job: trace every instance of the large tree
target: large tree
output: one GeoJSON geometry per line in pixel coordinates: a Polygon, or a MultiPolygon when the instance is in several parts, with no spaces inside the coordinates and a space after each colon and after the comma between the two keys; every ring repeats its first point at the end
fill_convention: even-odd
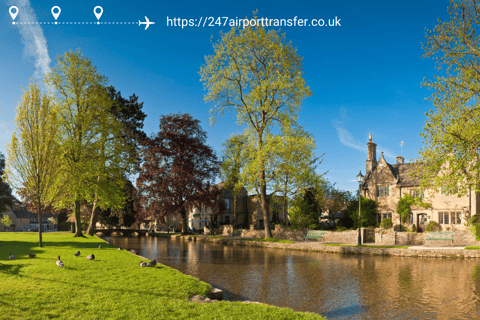
{"type": "Polygon", "coordinates": [[[42,98],[38,85],[32,82],[27,90],[24,90],[20,104],[17,108],[16,125],[16,130],[13,134],[11,142],[7,147],[9,156],[7,167],[8,179],[21,195],[29,199],[30,208],[36,208],[38,216],[39,247],[43,247],[42,238],[42,209],[50,205],[52,198],[50,192],[54,183],[59,177],[58,159],[60,155],[58,142],[59,124],[59,112],[57,107],[45,94],[42,98]]]}
{"type": "Polygon", "coordinates": [[[219,163],[213,149],[206,145],[206,134],[202,129],[199,121],[194,119],[188,114],[174,114],[161,116],[160,121],[160,131],[155,135],[142,143],[143,147],[141,154],[144,161],[137,183],[141,209],[139,215],[144,219],[159,218],[180,213],[182,218],[182,233],[186,233],[187,223],[187,210],[193,206],[198,207],[202,204],[210,207],[218,194],[218,188],[213,186],[213,182],[219,171],[219,163]]]}
{"type": "Polygon", "coordinates": [[[12,206],[13,204],[13,197],[11,188],[9,184],[7,183],[5,175],[5,168],[6,164],[5,161],[5,157],[1,151],[0,154],[0,213],[1,213],[6,210],[6,206],[12,206]]]}
{"type": "Polygon", "coordinates": [[[248,157],[245,151],[245,146],[247,142],[246,136],[242,135],[231,135],[229,139],[223,143],[223,160],[221,166],[221,177],[224,182],[224,188],[231,190],[233,197],[233,213],[234,213],[232,225],[235,229],[237,221],[237,205],[238,197],[243,194],[245,189],[241,176],[242,171],[247,162],[248,157]]]}
{"type": "Polygon", "coordinates": [[[221,39],[213,45],[215,53],[206,57],[206,63],[200,70],[201,79],[208,91],[205,100],[216,102],[216,107],[211,111],[222,114],[225,108],[235,108],[239,125],[247,125],[248,134],[256,137],[255,152],[249,156],[255,159],[249,163],[256,166],[254,178],[258,181],[261,206],[265,220],[265,237],[271,237],[268,208],[266,165],[268,153],[264,151],[267,147],[266,135],[273,130],[276,125],[287,126],[296,121],[301,103],[311,93],[303,78],[302,60],[291,43],[286,43],[285,36],[272,29],[268,31],[262,27],[249,27],[242,29],[232,28],[231,32],[221,33],[221,39]]]}
{"type": "Polygon", "coordinates": [[[450,18],[447,22],[441,22],[432,30],[426,32],[427,41],[423,47],[425,51],[424,57],[431,57],[435,59],[438,73],[433,79],[425,81],[422,85],[434,90],[430,98],[435,108],[426,114],[428,118],[424,127],[423,137],[425,146],[420,151],[416,174],[422,178],[421,188],[431,188],[436,191],[443,187],[453,193],[457,191],[459,195],[463,195],[473,188],[479,191],[480,181],[480,160],[479,156],[480,144],[480,38],[477,30],[480,25],[480,4],[474,0],[452,1],[448,10],[450,18]]]}
{"type": "Polygon", "coordinates": [[[122,127],[118,120],[111,113],[112,102],[106,88],[108,78],[99,74],[89,59],[83,56],[80,51],[76,52],[69,51],[63,55],[58,56],[58,65],[45,78],[45,84],[53,89],[52,93],[56,102],[60,107],[60,138],[61,152],[59,157],[59,168],[62,172],[61,178],[57,179],[52,191],[58,193],[55,203],[58,208],[65,208],[73,203],[76,223],[75,237],[82,236],[80,211],[82,200],[102,208],[123,206],[124,194],[122,190],[124,186],[124,174],[132,163],[132,159],[128,156],[131,146],[122,142],[121,138],[122,127]]]}

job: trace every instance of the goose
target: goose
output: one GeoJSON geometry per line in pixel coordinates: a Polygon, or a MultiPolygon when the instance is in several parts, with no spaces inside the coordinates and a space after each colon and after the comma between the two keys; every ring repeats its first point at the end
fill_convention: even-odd
{"type": "Polygon", "coordinates": [[[64,266],[63,262],[60,260],[60,256],[58,256],[58,260],[56,261],[56,265],[59,267],[63,268],[64,266]]]}
{"type": "Polygon", "coordinates": [[[36,254],[29,253],[28,257],[29,255],[29,258],[35,258],[36,256],[36,254]]]}
{"type": "Polygon", "coordinates": [[[118,250],[122,250],[122,248],[118,247],[118,250]]]}
{"type": "Polygon", "coordinates": [[[103,248],[101,247],[103,246],[99,245],[99,249],[103,248]]]}
{"type": "Polygon", "coordinates": [[[129,251],[134,254],[136,254],[136,250],[132,249],[129,251]]]}
{"type": "Polygon", "coordinates": [[[80,255],[80,251],[78,251],[78,252],[74,254],[74,256],[79,257],[80,255]]]}
{"type": "Polygon", "coordinates": [[[95,258],[94,254],[90,255],[85,257],[90,260],[94,260],[95,258]]]}
{"type": "Polygon", "coordinates": [[[147,265],[150,267],[154,267],[158,264],[157,263],[155,259],[154,260],[148,263],[147,265]]]}
{"type": "Polygon", "coordinates": [[[142,267],[147,267],[148,264],[147,263],[142,261],[143,262],[140,262],[139,266],[142,267]]]}
{"type": "Polygon", "coordinates": [[[10,252],[9,254],[9,259],[12,259],[10,260],[16,259],[15,256],[13,256],[10,252]]]}

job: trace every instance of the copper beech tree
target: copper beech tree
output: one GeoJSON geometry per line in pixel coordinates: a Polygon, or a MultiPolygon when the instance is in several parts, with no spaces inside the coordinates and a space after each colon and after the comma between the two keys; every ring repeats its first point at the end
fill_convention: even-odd
{"type": "Polygon", "coordinates": [[[212,148],[206,145],[206,134],[200,126],[200,122],[188,114],[172,114],[161,116],[160,121],[160,131],[152,137],[142,142],[141,155],[144,161],[137,182],[139,202],[138,218],[142,220],[151,220],[180,213],[182,218],[182,233],[186,233],[187,223],[187,210],[193,206],[199,206],[203,204],[210,207],[217,198],[220,190],[212,184],[219,171],[219,162],[212,148]]]}

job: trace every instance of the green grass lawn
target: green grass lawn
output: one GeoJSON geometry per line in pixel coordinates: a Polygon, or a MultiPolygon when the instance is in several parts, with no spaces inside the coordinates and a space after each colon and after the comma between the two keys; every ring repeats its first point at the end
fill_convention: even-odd
{"type": "Polygon", "coordinates": [[[406,249],[410,248],[407,246],[383,246],[365,245],[359,245],[361,246],[355,245],[337,244],[324,244],[322,245],[328,246],[332,246],[357,247],[377,248],[393,248],[406,249]]]}
{"type": "Polygon", "coordinates": [[[480,247],[478,246],[468,246],[464,248],[467,250],[480,250],[480,247]]]}
{"type": "Polygon", "coordinates": [[[196,294],[204,295],[211,289],[210,285],[165,266],[158,264],[155,268],[139,267],[139,262],[144,260],[124,250],[118,250],[95,237],[76,238],[70,233],[44,233],[44,248],[38,248],[38,233],[5,233],[1,232],[0,240],[0,319],[194,319],[324,319],[317,315],[309,313],[297,313],[289,309],[263,305],[234,302],[224,302],[199,304],[187,301],[189,297],[196,294]],[[66,267],[60,269],[56,264],[58,254],[66,267]],[[95,253],[95,260],[91,261],[84,257],[95,253]],[[7,258],[10,252],[18,259],[12,261],[7,258]],[[28,252],[37,254],[37,258],[29,259],[28,252]],[[81,256],[76,258],[73,254],[80,250],[81,256]],[[103,249],[97,248],[101,244],[103,249]]]}
{"type": "Polygon", "coordinates": [[[264,238],[260,239],[242,239],[240,240],[247,241],[252,241],[267,242],[271,242],[288,243],[295,243],[295,241],[285,240],[273,238],[264,238]]]}
{"type": "Polygon", "coordinates": [[[208,238],[216,239],[220,239],[231,238],[228,236],[208,236],[208,238]]]}

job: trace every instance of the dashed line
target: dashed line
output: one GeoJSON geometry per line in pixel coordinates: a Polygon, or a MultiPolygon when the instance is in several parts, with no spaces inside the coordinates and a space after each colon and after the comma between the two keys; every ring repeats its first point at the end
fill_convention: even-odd
{"type": "Polygon", "coordinates": [[[109,25],[114,24],[119,25],[126,24],[130,25],[133,24],[138,26],[139,22],[98,22],[100,21],[94,22],[59,22],[55,21],[51,22],[17,22],[13,21],[12,24],[41,24],[39,25],[45,24],[43,25],[50,24],[56,25],[73,24],[79,24],[86,25],[84,24],[90,25],[94,24],[98,25],[102,25],[109,24],[109,25]]]}

